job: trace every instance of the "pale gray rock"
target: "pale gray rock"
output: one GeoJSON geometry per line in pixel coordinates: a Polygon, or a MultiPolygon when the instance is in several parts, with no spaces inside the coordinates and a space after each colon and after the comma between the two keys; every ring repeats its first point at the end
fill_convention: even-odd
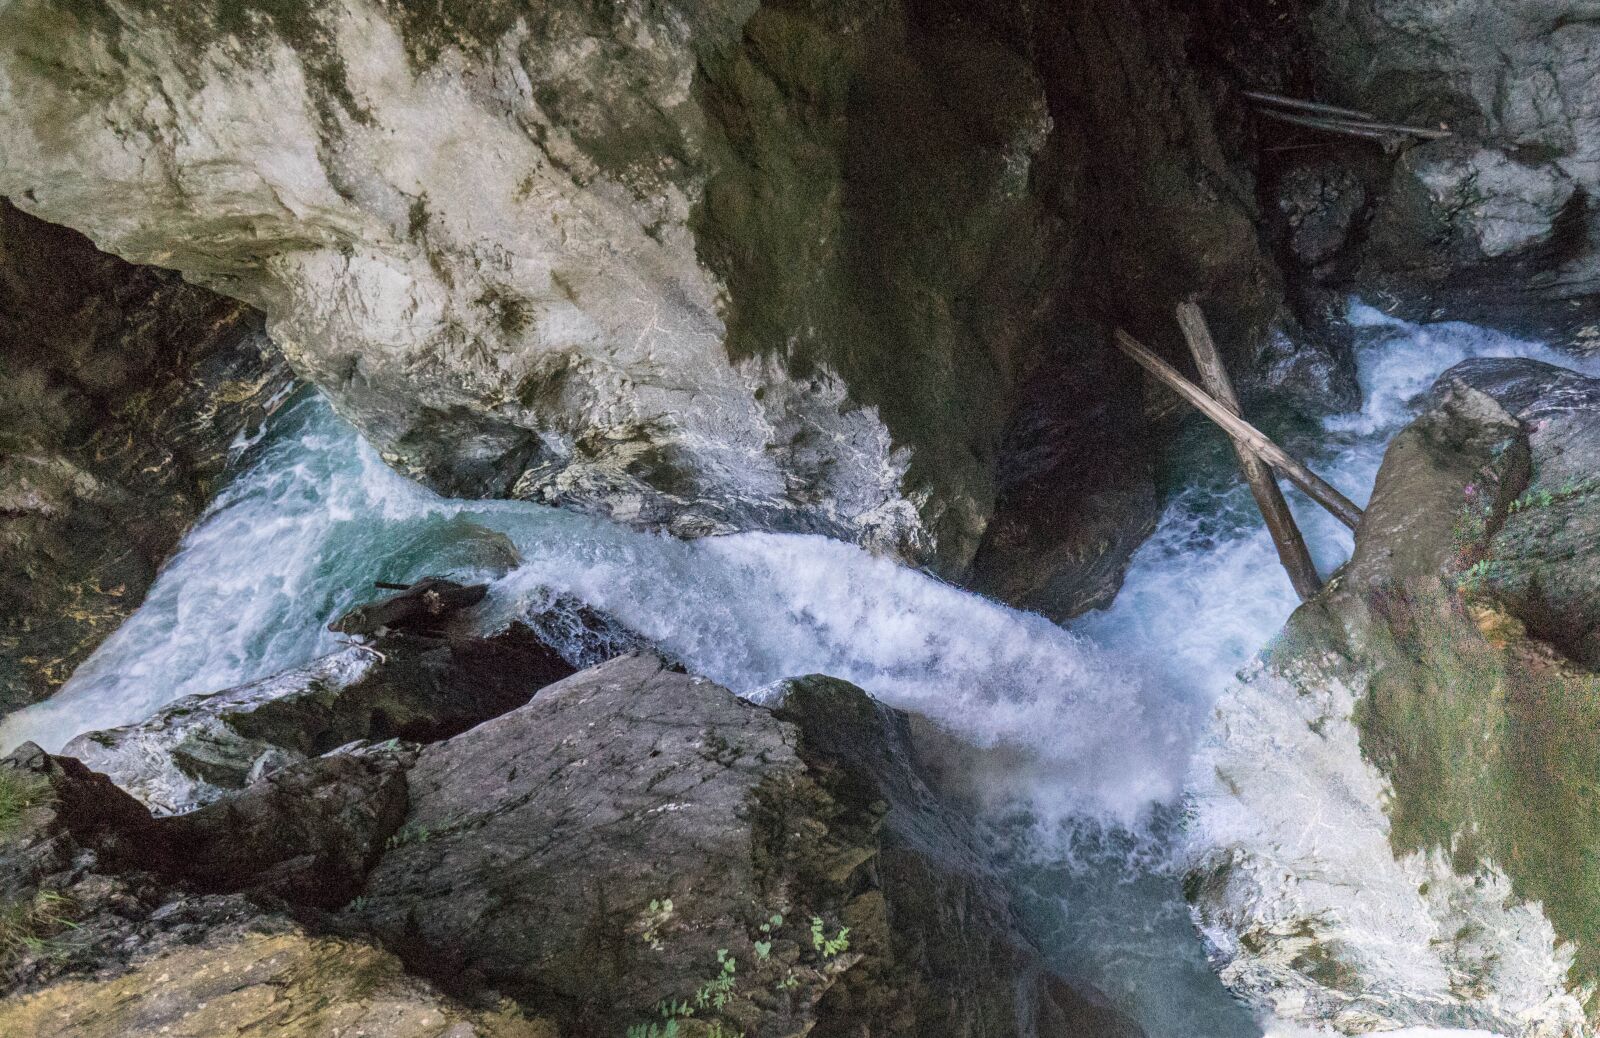
{"type": "MultiPolygon", "coordinates": [[[[146,0],[11,0],[0,13],[0,192],[28,212],[77,227],[109,251],[167,268],[261,308],[287,358],[399,468],[451,494],[526,497],[689,536],[752,528],[823,532],[963,576],[996,506],[1000,446],[1029,372],[1108,348],[1057,339],[1063,314],[1177,343],[1170,316],[1175,300],[1202,291],[1233,357],[1246,359],[1279,305],[1278,276],[1253,230],[1254,190],[1213,126],[1213,94],[1184,61],[1190,27],[1164,0],[1089,3],[1038,11],[1021,3],[932,9],[918,4],[763,6],[753,0],[418,4],[366,0],[167,4],[146,0]]],[[[1114,574],[1127,547],[1122,538],[1097,567],[1114,574]]]]}
{"type": "Polygon", "coordinates": [[[160,814],[180,813],[210,803],[286,767],[350,745],[397,740],[428,742],[449,737],[524,704],[542,686],[573,674],[575,668],[524,624],[513,624],[493,637],[472,637],[460,632],[447,639],[395,636],[370,647],[355,645],[301,666],[233,689],[181,698],[142,723],[78,736],[62,751],[110,777],[160,814]]]}

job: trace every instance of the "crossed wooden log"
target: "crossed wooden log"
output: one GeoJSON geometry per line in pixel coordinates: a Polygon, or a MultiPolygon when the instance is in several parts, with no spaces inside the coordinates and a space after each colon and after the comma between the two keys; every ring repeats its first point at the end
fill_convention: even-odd
{"type": "Polygon", "coordinates": [[[1321,590],[1321,581],[1302,536],[1274,477],[1274,469],[1354,531],[1363,514],[1359,507],[1243,418],[1239,402],[1199,306],[1187,301],[1177,307],[1177,318],[1206,388],[1196,386],[1155,353],[1121,329],[1114,331],[1114,342],[1126,354],[1202,412],[1228,434],[1291,583],[1303,601],[1321,590]]]}

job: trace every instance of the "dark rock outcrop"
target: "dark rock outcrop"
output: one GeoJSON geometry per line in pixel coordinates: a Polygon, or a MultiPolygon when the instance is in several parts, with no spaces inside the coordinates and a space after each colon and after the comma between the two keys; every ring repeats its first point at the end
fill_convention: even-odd
{"type": "Polygon", "coordinates": [[[350,914],[379,933],[415,968],[464,993],[509,995],[533,1012],[567,1021],[573,1034],[611,1034],[652,1017],[661,1002],[698,1004],[699,1020],[719,1020],[750,1035],[1138,1034],[1125,1019],[1046,972],[1017,930],[1000,887],[986,878],[973,836],[931,794],[907,761],[903,722],[875,707],[858,688],[823,678],[796,682],[776,716],[709,682],[666,669],[654,657],[631,654],[550,686],[527,706],[446,742],[425,747],[410,775],[411,811],[350,914]]]}
{"type": "Polygon", "coordinates": [[[78,234],[37,221],[0,201],[0,599],[7,603],[0,624],[0,714],[45,697],[139,604],[157,569],[207,502],[237,438],[255,431],[290,384],[289,372],[261,331],[261,319],[248,308],[184,283],[170,272],[138,268],[98,252],[78,234]]]}
{"type": "Polygon", "coordinates": [[[110,1024],[82,1015],[81,998],[113,998],[126,1033],[213,1019],[205,1003],[260,1008],[259,1025],[328,1019],[369,1021],[379,1011],[470,1021],[485,1034],[613,1035],[668,1014],[689,1034],[718,1023],[756,1038],[953,1035],[1136,1038],[1140,1031],[1099,999],[1047,971],[1012,915],[1004,887],[988,873],[977,834],[924,783],[905,717],[876,705],[854,686],[819,676],[789,682],[778,713],[642,655],[633,653],[551,685],[526,705],[441,743],[347,748],[281,769],[193,813],[161,819],[77,761],[26,749],[0,767],[27,772],[16,835],[0,835],[0,894],[30,936],[8,963],[15,994],[0,1001],[0,1022],[28,1021],[43,1034],[105,1033],[110,1024]],[[468,1014],[397,971],[394,961],[365,942],[376,935],[414,971],[493,1013],[468,1014]],[[370,969],[383,999],[343,974],[370,969]]]}
{"type": "Polygon", "coordinates": [[[333,909],[352,899],[405,817],[408,802],[405,770],[415,755],[412,749],[395,747],[332,754],[276,770],[234,797],[189,813],[161,820],[155,834],[160,846],[169,849],[169,871],[194,888],[217,893],[246,893],[256,898],[270,897],[313,908],[333,909]]]}
{"type": "Polygon", "coordinates": [[[226,790],[240,788],[271,770],[356,742],[377,742],[394,739],[425,743],[444,739],[523,704],[540,688],[576,670],[522,623],[485,639],[461,634],[443,640],[397,637],[378,641],[375,647],[351,647],[298,668],[235,689],[180,699],[143,723],[79,736],[64,748],[162,812],[180,811],[214,800],[226,790]]]}
{"type": "Polygon", "coordinates": [[[799,727],[798,754],[838,806],[860,818],[873,819],[875,854],[845,882],[854,895],[842,914],[864,959],[845,973],[820,1002],[815,1036],[943,1033],[952,1036],[1003,1034],[1139,1036],[1140,1030],[1098,996],[1046,971],[1012,910],[1006,889],[994,876],[972,821],[943,801],[930,786],[908,716],[871,701],[859,688],[837,679],[816,675],[784,682],[776,716],[799,727]],[[854,885],[871,876],[866,889],[854,885]]]}
{"type": "MultiPolygon", "coordinates": [[[[141,805],[77,762],[27,746],[0,762],[8,812],[21,805],[20,816],[7,815],[0,839],[0,1033],[48,1038],[154,1038],[175,1033],[236,1035],[257,1038],[320,1038],[331,1033],[381,1035],[392,1038],[555,1038],[551,1026],[508,1011],[475,1012],[454,1004],[420,981],[405,975],[395,957],[361,940],[312,935],[285,913],[242,896],[204,892],[222,858],[281,880],[286,870],[257,853],[306,843],[302,828],[318,811],[287,784],[260,797],[241,797],[238,817],[155,821],[141,805]],[[287,795],[285,819],[301,811],[287,843],[261,825],[263,803],[287,795]]],[[[322,896],[316,871],[302,870],[298,883],[276,888],[280,894],[322,896]]],[[[368,810],[357,786],[345,786],[343,812],[368,810]]],[[[321,843],[342,826],[325,817],[321,843]]],[[[333,772],[348,768],[351,758],[334,758],[333,772]]]]}

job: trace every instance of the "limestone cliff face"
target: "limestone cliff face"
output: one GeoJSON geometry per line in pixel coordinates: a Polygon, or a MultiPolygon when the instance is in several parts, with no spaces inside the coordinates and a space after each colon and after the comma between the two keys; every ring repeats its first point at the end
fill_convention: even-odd
{"type": "MultiPolygon", "coordinates": [[[[960,572],[975,554],[999,497],[1022,502],[1015,543],[1027,544],[1028,500],[996,463],[1021,381],[1055,380],[1072,358],[1104,351],[1103,341],[1059,333],[1065,316],[1158,327],[1180,294],[1208,290],[1243,357],[1276,310],[1276,278],[1253,233],[1251,192],[1217,142],[1210,98],[1185,61],[1185,22],[1159,0],[1073,5],[1071,12],[905,0],[867,4],[734,2],[456,4],[15,0],[0,11],[0,194],[131,259],[166,266],[264,310],[283,352],[402,469],[448,491],[564,503],[687,535],[744,528],[815,529],[960,572]]],[[[1076,482],[1110,479],[1092,466],[1076,482]]]]}

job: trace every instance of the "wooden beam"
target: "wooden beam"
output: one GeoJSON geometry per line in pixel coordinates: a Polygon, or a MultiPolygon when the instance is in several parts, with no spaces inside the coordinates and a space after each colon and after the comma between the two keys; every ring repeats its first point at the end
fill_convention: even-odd
{"type": "Polygon", "coordinates": [[[1262,432],[1215,401],[1203,390],[1193,384],[1169,364],[1122,329],[1116,329],[1113,337],[1117,347],[1193,405],[1235,439],[1242,440],[1269,464],[1352,530],[1358,525],[1362,515],[1361,509],[1335,488],[1280,448],[1262,432]]]}
{"type": "MultiPolygon", "coordinates": [[[[1247,481],[1273,541],[1281,562],[1301,600],[1309,600],[1321,590],[1321,581],[1301,533],[1268,465],[1244,440],[1231,438],[1247,481]]],[[[1203,385],[1218,402],[1239,417],[1243,417],[1241,406],[1201,310],[1195,303],[1185,302],[1177,307],[1177,319],[1196,362],[1203,385]]]]}
{"type": "Polygon", "coordinates": [[[1241,91],[1247,99],[1271,106],[1292,109],[1330,116],[1364,120],[1371,120],[1375,118],[1372,114],[1364,111],[1340,107],[1322,103],[1303,100],[1263,91],[1241,91]]]}
{"type": "Polygon", "coordinates": [[[1332,133],[1382,141],[1397,141],[1408,137],[1430,140],[1446,139],[1454,136],[1453,131],[1373,121],[1307,115],[1267,108],[1257,108],[1260,114],[1284,122],[1332,133]]]}

